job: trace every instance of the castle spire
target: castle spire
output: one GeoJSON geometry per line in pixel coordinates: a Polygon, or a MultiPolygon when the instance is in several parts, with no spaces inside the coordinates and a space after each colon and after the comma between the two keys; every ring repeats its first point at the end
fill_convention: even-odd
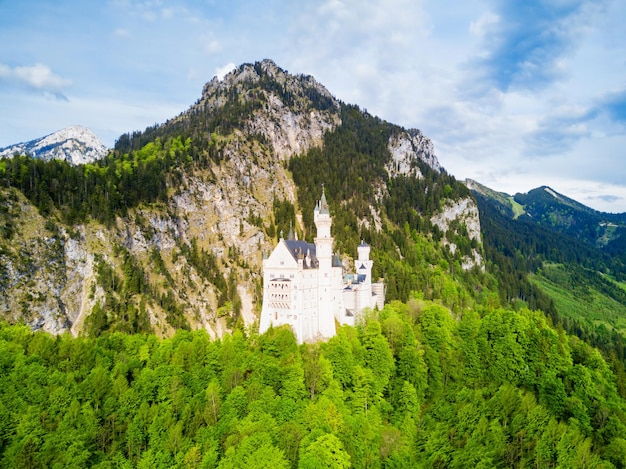
{"type": "Polygon", "coordinates": [[[320,210],[320,214],[329,214],[328,204],[326,199],[325,192],[324,184],[322,184],[322,194],[321,198],[319,202],[320,210]]]}

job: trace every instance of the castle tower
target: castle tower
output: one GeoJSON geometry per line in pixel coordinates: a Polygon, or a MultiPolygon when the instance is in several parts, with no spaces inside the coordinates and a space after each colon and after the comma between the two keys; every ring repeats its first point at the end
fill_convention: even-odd
{"type": "Polygon", "coordinates": [[[362,240],[361,244],[357,247],[358,253],[358,258],[355,262],[355,270],[359,276],[360,283],[371,284],[371,272],[373,265],[373,261],[369,259],[370,251],[370,246],[368,245],[362,240]]]}
{"type": "Polygon", "coordinates": [[[355,268],[359,285],[357,303],[358,310],[362,310],[365,308],[375,308],[375,303],[372,293],[371,270],[372,272],[373,261],[369,259],[370,247],[363,240],[358,247],[358,257],[355,261],[355,268]]]}
{"type": "Polygon", "coordinates": [[[332,270],[333,244],[334,240],[331,235],[331,230],[332,220],[330,216],[328,205],[323,188],[321,199],[318,202],[314,210],[314,220],[317,230],[317,235],[314,241],[316,248],[317,259],[319,263],[318,270],[318,329],[321,336],[325,338],[331,337],[335,335],[334,311],[331,300],[332,294],[332,270]]]}

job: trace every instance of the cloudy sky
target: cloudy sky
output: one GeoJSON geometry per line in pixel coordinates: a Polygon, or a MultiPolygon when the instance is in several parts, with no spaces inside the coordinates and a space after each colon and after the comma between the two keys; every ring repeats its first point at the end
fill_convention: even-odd
{"type": "Polygon", "coordinates": [[[471,1],[445,0],[196,0],[174,1],[104,0],[96,2],[80,0],[0,0],[0,147],[36,138],[76,123],[92,128],[109,147],[121,134],[161,122],[182,112],[199,98],[203,84],[239,64],[270,58],[289,72],[311,74],[340,99],[358,105],[388,121],[407,127],[417,127],[433,140],[440,163],[459,179],[472,178],[493,188],[513,194],[545,184],[598,210],[626,213],[626,3],[622,0],[493,0],[471,1]]]}

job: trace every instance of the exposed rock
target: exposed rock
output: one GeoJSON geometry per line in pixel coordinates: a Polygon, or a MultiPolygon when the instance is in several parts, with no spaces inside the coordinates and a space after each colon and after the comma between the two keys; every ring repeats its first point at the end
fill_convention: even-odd
{"type": "Polygon", "coordinates": [[[287,159],[292,155],[304,153],[309,149],[322,144],[324,133],[335,128],[340,122],[339,112],[340,108],[339,102],[329,93],[327,89],[310,76],[294,76],[281,69],[272,61],[267,59],[256,64],[245,64],[226,75],[222,81],[215,78],[204,87],[202,97],[198,103],[190,109],[188,113],[213,111],[226,104],[228,94],[236,93],[244,100],[260,99],[265,102],[264,108],[255,110],[252,116],[245,125],[246,132],[250,135],[258,134],[263,136],[270,146],[279,160],[287,159]],[[260,84],[264,80],[271,80],[278,85],[276,91],[270,91],[261,87],[250,89],[250,85],[260,84]],[[323,104],[312,102],[310,96],[319,96],[323,104]]]}
{"type": "Polygon", "coordinates": [[[280,159],[287,159],[293,155],[305,153],[311,148],[322,144],[325,132],[332,130],[338,125],[338,116],[313,110],[306,114],[295,114],[285,107],[278,97],[271,96],[268,105],[269,119],[266,114],[257,113],[248,126],[249,133],[257,132],[265,136],[280,159]]]}
{"type": "Polygon", "coordinates": [[[437,158],[434,152],[434,147],[432,141],[426,137],[418,129],[412,129],[392,135],[389,140],[388,148],[391,153],[392,158],[386,169],[390,177],[398,175],[421,177],[422,175],[417,162],[421,161],[440,173],[441,168],[437,158]]]}
{"type": "MultiPolygon", "coordinates": [[[[447,204],[441,212],[431,217],[431,223],[439,228],[439,230],[445,233],[453,226],[464,226],[470,240],[476,240],[476,242],[481,243],[481,239],[480,222],[478,208],[472,198],[467,197],[447,204]]],[[[472,248],[472,256],[465,256],[462,265],[462,269],[469,270],[477,265],[483,270],[485,269],[483,259],[479,251],[472,248]]],[[[453,243],[444,238],[444,245],[448,245],[452,253],[456,252],[457,246],[453,243]]]]}
{"type": "Polygon", "coordinates": [[[431,218],[431,223],[437,226],[442,232],[446,232],[449,228],[451,221],[458,221],[462,223],[466,226],[467,232],[470,239],[475,239],[480,242],[481,240],[480,224],[478,208],[475,203],[471,198],[467,197],[448,204],[442,211],[431,218]]]}

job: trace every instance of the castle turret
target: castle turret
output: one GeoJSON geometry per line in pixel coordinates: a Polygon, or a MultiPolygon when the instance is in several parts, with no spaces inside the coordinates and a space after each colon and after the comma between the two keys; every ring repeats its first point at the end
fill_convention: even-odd
{"type": "Polygon", "coordinates": [[[365,308],[374,308],[375,306],[372,294],[372,289],[371,274],[373,265],[373,261],[369,259],[370,248],[363,240],[358,247],[358,257],[355,261],[355,270],[357,274],[358,289],[357,290],[357,310],[361,311],[365,308]]]}
{"type": "Polygon", "coordinates": [[[331,337],[335,335],[335,328],[333,306],[331,302],[332,282],[332,268],[333,246],[334,241],[331,235],[331,229],[332,221],[324,189],[323,189],[321,198],[316,205],[314,212],[314,220],[317,230],[317,235],[314,241],[316,248],[317,259],[319,263],[318,270],[318,316],[319,332],[322,337],[331,337]]]}
{"type": "Polygon", "coordinates": [[[370,246],[365,243],[363,240],[358,247],[358,258],[355,262],[355,269],[359,277],[358,278],[359,283],[370,284],[371,282],[371,272],[373,265],[373,261],[369,259],[370,251],[370,246]]]}

